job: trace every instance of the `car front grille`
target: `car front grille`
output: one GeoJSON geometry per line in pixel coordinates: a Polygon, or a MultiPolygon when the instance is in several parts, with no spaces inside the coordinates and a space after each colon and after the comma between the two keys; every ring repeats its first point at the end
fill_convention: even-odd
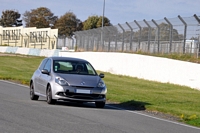
{"type": "Polygon", "coordinates": [[[95,99],[100,99],[105,98],[105,95],[99,94],[88,94],[76,93],[67,92],[63,93],[58,93],[58,95],[71,98],[78,99],[92,99],[90,100],[95,99]]]}
{"type": "Polygon", "coordinates": [[[95,87],[83,86],[73,86],[71,87],[78,88],[87,88],[91,89],[95,87]]]}

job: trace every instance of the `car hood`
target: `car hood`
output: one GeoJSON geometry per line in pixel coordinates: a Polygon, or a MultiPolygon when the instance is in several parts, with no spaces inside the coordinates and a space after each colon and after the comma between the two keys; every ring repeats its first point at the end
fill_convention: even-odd
{"type": "Polygon", "coordinates": [[[96,87],[98,83],[101,79],[98,75],[85,75],[69,74],[59,74],[57,75],[63,78],[72,86],[83,86],[92,87],[96,87]]]}

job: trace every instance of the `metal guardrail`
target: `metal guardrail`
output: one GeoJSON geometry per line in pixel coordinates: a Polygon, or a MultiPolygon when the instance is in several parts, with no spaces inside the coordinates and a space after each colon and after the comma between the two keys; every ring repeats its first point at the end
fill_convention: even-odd
{"type": "Polygon", "coordinates": [[[77,50],[82,51],[97,51],[120,52],[137,52],[139,51],[147,53],[183,53],[181,54],[190,53],[194,53],[194,54],[199,52],[200,32],[200,20],[199,16],[195,15],[191,17],[183,17],[179,16],[175,18],[165,18],[160,20],[156,20],[146,21],[145,19],[142,21],[138,21],[134,20],[133,22],[115,25],[113,26],[107,26],[99,28],[89,30],[81,31],[74,32],[76,41],[77,50]]]}

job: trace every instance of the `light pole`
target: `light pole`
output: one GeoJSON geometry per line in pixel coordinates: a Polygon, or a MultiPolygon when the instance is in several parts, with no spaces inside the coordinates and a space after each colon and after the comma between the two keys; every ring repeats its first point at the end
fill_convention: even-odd
{"type": "Polygon", "coordinates": [[[103,7],[103,11],[102,24],[102,28],[103,30],[104,22],[104,18],[105,6],[105,0],[104,0],[103,7]]]}
{"type": "Polygon", "coordinates": [[[103,30],[104,22],[104,18],[105,6],[105,0],[104,0],[103,7],[103,12],[102,21],[102,25],[101,38],[101,43],[103,46],[103,30]]]}

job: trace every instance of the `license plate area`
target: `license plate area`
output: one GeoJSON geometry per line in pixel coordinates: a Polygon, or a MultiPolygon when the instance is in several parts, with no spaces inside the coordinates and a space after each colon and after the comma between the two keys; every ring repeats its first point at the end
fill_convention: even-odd
{"type": "Polygon", "coordinates": [[[91,94],[91,91],[89,90],[80,89],[76,89],[76,93],[87,94],[91,94]]]}

